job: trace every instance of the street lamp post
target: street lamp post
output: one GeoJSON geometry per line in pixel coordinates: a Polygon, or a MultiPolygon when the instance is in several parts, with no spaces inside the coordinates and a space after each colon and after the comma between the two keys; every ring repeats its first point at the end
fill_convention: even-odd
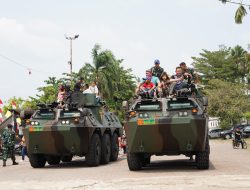
{"type": "Polygon", "coordinates": [[[71,83],[72,81],[72,40],[74,40],[80,36],[78,35],[74,35],[73,37],[67,36],[65,34],[65,38],[68,40],[70,40],[70,61],[68,62],[70,66],[70,71],[71,83]]]}

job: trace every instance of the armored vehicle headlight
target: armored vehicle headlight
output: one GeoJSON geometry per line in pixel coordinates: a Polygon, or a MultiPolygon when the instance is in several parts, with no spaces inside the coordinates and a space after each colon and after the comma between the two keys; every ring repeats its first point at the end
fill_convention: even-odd
{"type": "Polygon", "coordinates": [[[75,118],[74,121],[75,123],[79,123],[79,118],[75,118]]]}
{"type": "Polygon", "coordinates": [[[136,117],[136,112],[135,111],[131,111],[129,114],[130,117],[136,117]]]}
{"type": "Polygon", "coordinates": [[[183,113],[184,116],[188,116],[188,113],[187,112],[183,112],[183,113]]]}
{"type": "Polygon", "coordinates": [[[198,112],[197,108],[192,108],[192,113],[195,114],[198,112]]]}
{"type": "Polygon", "coordinates": [[[36,120],[35,125],[39,125],[39,121],[38,123],[36,120]]]}
{"type": "Polygon", "coordinates": [[[61,123],[64,124],[67,122],[63,120],[61,123]]]}
{"type": "Polygon", "coordinates": [[[31,125],[35,125],[35,121],[34,123],[32,120],[31,125]]]}
{"type": "Polygon", "coordinates": [[[179,116],[183,116],[183,112],[179,112],[179,116]]]}
{"type": "Polygon", "coordinates": [[[68,120],[64,122],[67,124],[70,124],[70,121],[68,120]]]}

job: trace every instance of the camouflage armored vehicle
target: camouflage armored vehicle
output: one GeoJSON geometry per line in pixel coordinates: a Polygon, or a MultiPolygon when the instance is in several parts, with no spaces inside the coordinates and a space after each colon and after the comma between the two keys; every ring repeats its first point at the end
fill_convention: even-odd
{"type": "Polygon", "coordinates": [[[108,109],[99,102],[98,103],[94,94],[83,94],[80,92],[76,92],[72,94],[72,99],[71,104],[63,108],[58,108],[57,104],[48,106],[44,105],[40,105],[40,108],[32,116],[26,128],[25,134],[30,163],[32,167],[37,168],[45,167],[46,161],[50,165],[58,164],[61,162],[70,162],[73,156],[85,156],[85,159],[88,166],[97,166],[100,164],[106,164],[110,161],[117,161],[119,149],[118,142],[118,138],[122,133],[122,126],[116,115],[108,111],[108,109]]]}
{"type": "Polygon", "coordinates": [[[198,169],[209,169],[209,157],[210,151],[208,135],[207,116],[206,112],[207,98],[203,97],[198,98],[190,96],[191,97],[183,96],[185,97],[149,99],[136,99],[129,108],[127,102],[123,102],[123,107],[128,109],[126,114],[126,120],[124,125],[127,138],[128,149],[127,158],[128,166],[131,171],[138,170],[150,163],[150,157],[153,155],[159,156],[164,155],[180,155],[182,154],[188,157],[195,155],[196,164],[198,169]]]}

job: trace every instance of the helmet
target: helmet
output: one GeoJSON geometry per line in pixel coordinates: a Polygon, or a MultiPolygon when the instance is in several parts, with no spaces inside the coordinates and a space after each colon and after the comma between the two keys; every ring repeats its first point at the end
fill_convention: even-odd
{"type": "Polygon", "coordinates": [[[154,64],[160,64],[160,62],[157,58],[154,62],[154,64]]]}

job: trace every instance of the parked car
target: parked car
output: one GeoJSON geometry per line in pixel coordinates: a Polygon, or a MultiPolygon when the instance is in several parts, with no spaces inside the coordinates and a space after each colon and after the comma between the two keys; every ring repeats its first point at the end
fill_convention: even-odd
{"type": "Polygon", "coordinates": [[[220,133],[222,138],[225,139],[231,139],[232,138],[232,134],[235,129],[238,128],[242,131],[245,126],[246,125],[238,125],[234,126],[230,129],[229,130],[225,130],[220,133]]]}
{"type": "Polygon", "coordinates": [[[248,138],[249,136],[250,138],[250,126],[245,126],[243,129],[244,137],[248,138]]]}
{"type": "Polygon", "coordinates": [[[209,130],[209,134],[208,135],[210,139],[215,138],[220,138],[221,136],[221,132],[224,130],[220,128],[214,128],[216,129],[211,129],[209,130]]]}

